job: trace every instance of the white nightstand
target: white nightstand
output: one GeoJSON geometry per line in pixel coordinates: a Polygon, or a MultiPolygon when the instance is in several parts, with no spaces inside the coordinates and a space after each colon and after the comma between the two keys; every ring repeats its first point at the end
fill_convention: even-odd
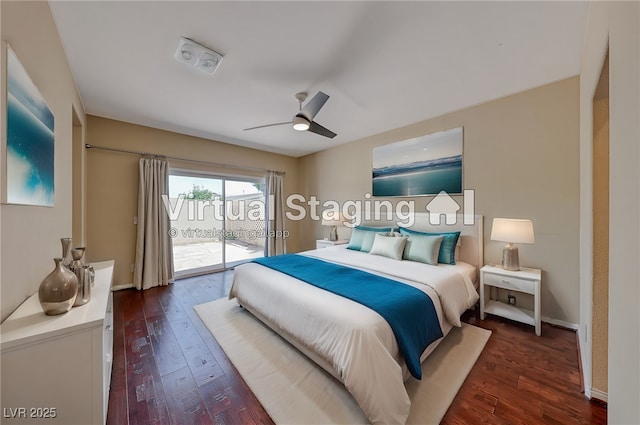
{"type": "Polygon", "coordinates": [[[541,269],[523,268],[519,271],[510,271],[494,266],[484,266],[480,271],[480,319],[484,321],[485,313],[492,314],[535,326],[535,332],[537,336],[541,335],[540,291],[541,279],[541,269]],[[490,299],[490,287],[495,287],[517,292],[530,294],[534,296],[534,311],[513,306],[496,300],[490,299]],[[489,289],[488,294],[485,294],[485,287],[489,289]]]}
{"type": "Polygon", "coordinates": [[[316,240],[316,249],[320,249],[338,245],[348,244],[348,240],[338,240],[334,241],[326,240],[316,240]]]}

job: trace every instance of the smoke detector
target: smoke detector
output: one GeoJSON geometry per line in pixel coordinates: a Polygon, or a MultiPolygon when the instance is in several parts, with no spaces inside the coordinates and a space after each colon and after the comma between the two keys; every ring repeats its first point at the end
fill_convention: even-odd
{"type": "Polygon", "coordinates": [[[190,65],[206,73],[213,74],[223,59],[223,55],[197,43],[190,39],[181,36],[174,58],[180,62],[190,65]]]}

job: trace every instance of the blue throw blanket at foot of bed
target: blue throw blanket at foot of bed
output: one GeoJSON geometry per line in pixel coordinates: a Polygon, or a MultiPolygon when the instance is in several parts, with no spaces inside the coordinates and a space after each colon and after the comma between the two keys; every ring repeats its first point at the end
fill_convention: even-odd
{"type": "Polygon", "coordinates": [[[348,267],[297,254],[287,254],[279,256],[255,259],[252,261],[288,275],[315,286],[359,303],[375,311],[387,321],[393,331],[401,353],[412,376],[421,380],[420,356],[427,346],[443,336],[434,305],[430,297],[415,287],[390,279],[348,267]]]}

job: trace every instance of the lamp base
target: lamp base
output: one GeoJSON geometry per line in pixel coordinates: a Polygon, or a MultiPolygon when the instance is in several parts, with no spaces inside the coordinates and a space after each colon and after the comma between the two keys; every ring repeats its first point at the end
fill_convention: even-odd
{"type": "Polygon", "coordinates": [[[503,269],[513,271],[520,271],[518,248],[514,246],[510,243],[503,249],[502,266],[503,269]]]}
{"type": "Polygon", "coordinates": [[[331,226],[331,228],[329,238],[330,241],[336,241],[338,240],[337,231],[337,226],[331,226]]]}

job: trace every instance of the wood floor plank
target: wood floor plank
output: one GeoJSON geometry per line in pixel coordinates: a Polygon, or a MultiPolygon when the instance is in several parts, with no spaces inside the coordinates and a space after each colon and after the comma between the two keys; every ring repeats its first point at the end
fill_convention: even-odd
{"type": "Polygon", "coordinates": [[[164,311],[159,299],[160,291],[143,291],[140,298],[142,303],[145,317],[155,316],[158,315],[163,315],[164,311]]]}
{"type": "Polygon", "coordinates": [[[185,358],[183,354],[182,347],[181,348],[165,315],[161,314],[155,316],[147,317],[146,320],[149,338],[152,345],[155,362],[161,377],[187,366],[185,358]]]}
{"type": "Polygon", "coordinates": [[[212,424],[214,423],[208,412],[189,369],[185,367],[176,371],[163,376],[162,380],[166,396],[171,424],[199,425],[212,424]]]}
{"type": "MultiPolygon", "coordinates": [[[[126,290],[114,294],[114,362],[107,423],[112,424],[218,424],[274,424],[271,419],[195,312],[192,306],[227,296],[233,277],[233,271],[182,280],[167,287],[153,288],[146,291],[126,290]]],[[[443,419],[442,424],[452,425],[485,424],[607,424],[607,404],[586,400],[581,392],[575,332],[544,324],[541,338],[535,335],[533,327],[492,316],[481,322],[476,314],[469,313],[462,318],[466,322],[492,331],[492,336],[443,419]]]]}

